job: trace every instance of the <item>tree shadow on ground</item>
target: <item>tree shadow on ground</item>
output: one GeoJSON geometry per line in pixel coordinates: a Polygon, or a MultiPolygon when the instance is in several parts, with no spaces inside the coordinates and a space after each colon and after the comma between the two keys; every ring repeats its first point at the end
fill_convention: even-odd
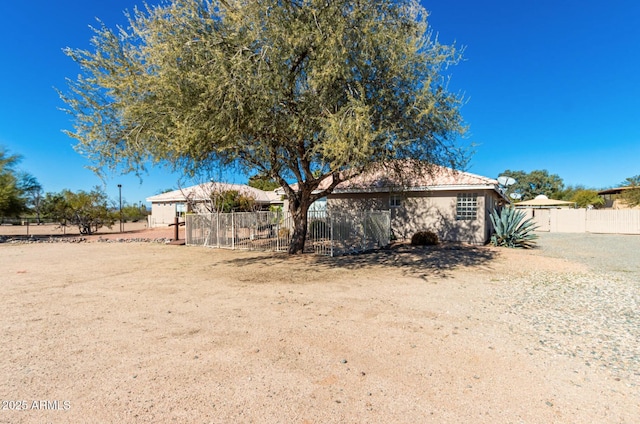
{"type": "Polygon", "coordinates": [[[386,248],[362,253],[332,257],[309,254],[290,256],[286,254],[273,254],[257,253],[253,255],[240,257],[223,261],[228,265],[241,267],[254,265],[259,266],[288,265],[299,271],[319,271],[324,268],[356,270],[371,268],[387,268],[391,270],[399,270],[402,274],[427,279],[431,277],[447,277],[453,270],[467,267],[482,266],[487,266],[497,257],[497,252],[489,247],[452,243],[443,243],[436,246],[414,246],[404,243],[398,243],[386,248]]]}
{"type": "Polygon", "coordinates": [[[361,269],[369,267],[378,266],[401,270],[405,274],[424,278],[431,276],[446,277],[451,270],[467,267],[486,265],[496,257],[496,252],[486,247],[452,243],[445,243],[435,246],[412,246],[408,244],[399,244],[393,245],[386,249],[332,258],[328,257],[319,257],[316,262],[348,269],[361,269]]]}

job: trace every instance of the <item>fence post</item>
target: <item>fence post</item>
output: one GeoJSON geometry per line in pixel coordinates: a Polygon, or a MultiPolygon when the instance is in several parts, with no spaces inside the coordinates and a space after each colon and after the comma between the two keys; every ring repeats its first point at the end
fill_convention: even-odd
{"type": "Polygon", "coordinates": [[[363,226],[362,245],[362,249],[364,252],[367,248],[367,219],[369,215],[367,211],[366,213],[366,210],[363,219],[363,226]]]}
{"type": "MultiPolygon", "coordinates": [[[[185,244],[188,246],[193,239],[189,233],[191,226],[189,218],[190,217],[185,214],[184,220],[185,232],[185,244]]],[[[195,234],[198,231],[194,231],[195,234]]]]}
{"type": "Polygon", "coordinates": [[[232,235],[231,246],[232,250],[236,249],[235,248],[235,226],[234,213],[232,210],[231,215],[231,237],[232,235]]]}
{"type": "MultiPolygon", "coordinates": [[[[215,214],[216,222],[216,242],[217,248],[220,248],[220,214],[218,213],[215,214]]],[[[213,212],[212,215],[213,217],[213,212]]]]}
{"type": "Polygon", "coordinates": [[[276,251],[280,252],[280,228],[281,210],[277,210],[276,213],[276,230],[275,234],[276,238],[276,251]]]}
{"type": "Polygon", "coordinates": [[[334,230],[334,221],[329,215],[328,218],[330,225],[330,256],[333,257],[334,257],[334,244],[333,240],[334,240],[333,234],[334,230]]]}

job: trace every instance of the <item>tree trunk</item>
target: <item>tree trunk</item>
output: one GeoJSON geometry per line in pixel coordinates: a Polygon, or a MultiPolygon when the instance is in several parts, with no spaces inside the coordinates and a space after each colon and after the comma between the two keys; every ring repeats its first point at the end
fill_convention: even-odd
{"type": "Polygon", "coordinates": [[[304,246],[306,241],[307,231],[307,225],[308,219],[307,215],[310,204],[304,203],[299,204],[297,210],[293,204],[290,204],[290,211],[294,221],[294,231],[290,243],[288,251],[289,254],[300,254],[304,253],[304,246]]]}

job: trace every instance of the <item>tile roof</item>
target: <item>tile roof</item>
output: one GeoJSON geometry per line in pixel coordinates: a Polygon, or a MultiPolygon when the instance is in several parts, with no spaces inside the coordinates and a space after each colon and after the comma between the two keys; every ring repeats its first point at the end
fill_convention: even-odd
{"type": "MultiPolygon", "coordinates": [[[[401,175],[386,167],[380,166],[341,183],[335,188],[334,193],[367,192],[402,190],[409,191],[442,190],[465,187],[469,188],[483,188],[498,189],[498,180],[441,166],[433,166],[427,170],[406,169],[401,175]]],[[[322,190],[330,185],[330,179],[323,181],[318,189],[322,190]]]]}
{"type": "MultiPolygon", "coordinates": [[[[455,170],[447,167],[432,165],[429,169],[422,170],[412,165],[408,161],[405,165],[408,169],[404,172],[398,173],[388,167],[380,166],[342,182],[331,193],[351,193],[403,191],[432,191],[482,189],[494,190],[508,201],[501,190],[498,180],[467,172],[455,170]]],[[[332,181],[332,177],[326,177],[315,191],[322,191],[329,187],[332,181]]],[[[275,190],[279,194],[284,194],[284,190],[280,188],[275,190]]],[[[292,189],[297,190],[297,184],[292,184],[292,189]]]]}
{"type": "Polygon", "coordinates": [[[624,191],[636,188],[637,187],[629,186],[622,186],[624,187],[619,187],[602,190],[598,192],[598,195],[613,194],[619,194],[624,191]]]}
{"type": "Polygon", "coordinates": [[[188,198],[193,201],[199,201],[208,200],[213,192],[236,191],[242,194],[253,198],[257,203],[268,204],[278,200],[280,197],[273,191],[267,192],[247,185],[241,184],[220,183],[216,182],[210,182],[168,192],[146,198],[146,201],[154,203],[167,202],[184,202],[188,198]]]}

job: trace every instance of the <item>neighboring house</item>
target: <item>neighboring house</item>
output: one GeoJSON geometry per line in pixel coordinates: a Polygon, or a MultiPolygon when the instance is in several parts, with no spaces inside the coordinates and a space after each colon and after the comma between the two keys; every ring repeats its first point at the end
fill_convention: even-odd
{"type": "Polygon", "coordinates": [[[211,211],[213,207],[212,195],[228,191],[236,191],[241,194],[253,198],[258,210],[268,210],[271,205],[282,205],[281,197],[273,191],[268,192],[251,187],[247,185],[210,182],[164,193],[147,198],[146,201],[151,203],[151,215],[149,215],[149,227],[165,226],[174,223],[175,218],[190,212],[199,213],[206,213],[211,211]]]}
{"type": "Polygon", "coordinates": [[[390,210],[392,233],[398,239],[410,239],[415,232],[425,230],[435,231],[441,240],[479,244],[484,244],[489,241],[493,230],[489,215],[494,208],[499,209],[509,202],[502,192],[497,180],[444,167],[434,167],[431,173],[412,177],[410,182],[403,182],[398,178],[392,177],[382,169],[366,173],[339,184],[329,196],[321,201],[326,203],[326,209],[331,212],[353,212],[361,210],[390,210]]]}
{"type": "MultiPolygon", "coordinates": [[[[630,190],[634,188],[630,186],[623,186],[625,187],[620,187],[603,190],[597,194],[605,200],[604,208],[617,209],[630,209],[626,202],[620,198],[621,193],[626,190],[630,190]]],[[[637,207],[633,209],[640,209],[640,207],[637,207]]]]}

